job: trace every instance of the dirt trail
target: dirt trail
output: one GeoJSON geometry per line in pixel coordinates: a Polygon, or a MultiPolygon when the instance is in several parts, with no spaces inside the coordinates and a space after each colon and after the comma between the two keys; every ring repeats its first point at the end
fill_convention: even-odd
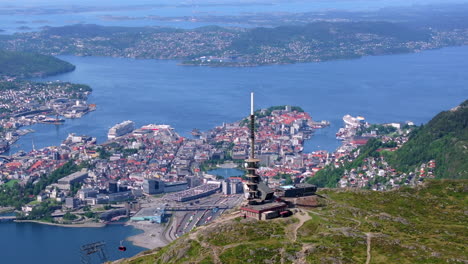
{"type": "Polygon", "coordinates": [[[370,264],[371,258],[371,243],[372,233],[366,233],[367,239],[367,255],[366,264],[370,264]]]}
{"type": "Polygon", "coordinates": [[[295,227],[293,231],[293,241],[296,242],[297,240],[297,233],[299,228],[307,221],[311,219],[311,217],[308,213],[308,212],[301,211],[295,215],[299,220],[299,222],[295,227]]]}

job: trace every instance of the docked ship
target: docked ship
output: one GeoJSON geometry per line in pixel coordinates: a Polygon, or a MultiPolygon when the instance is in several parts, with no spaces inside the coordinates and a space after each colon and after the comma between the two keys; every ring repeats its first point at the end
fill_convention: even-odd
{"type": "Polygon", "coordinates": [[[127,134],[133,131],[134,129],[134,122],[129,120],[125,121],[116,125],[109,129],[108,135],[108,139],[114,139],[117,137],[119,137],[127,134]]]}
{"type": "Polygon", "coordinates": [[[62,124],[66,121],[64,119],[60,119],[57,117],[55,118],[47,117],[39,121],[39,123],[50,124],[54,124],[59,125],[57,124],[62,124]]]}
{"type": "Polygon", "coordinates": [[[361,117],[355,118],[357,117],[352,117],[352,116],[348,114],[343,117],[343,120],[346,126],[354,127],[358,127],[360,125],[360,121],[364,119],[361,117]]]}
{"type": "Polygon", "coordinates": [[[194,136],[196,138],[200,138],[201,134],[200,130],[199,130],[195,128],[194,128],[191,133],[193,137],[194,136]]]}

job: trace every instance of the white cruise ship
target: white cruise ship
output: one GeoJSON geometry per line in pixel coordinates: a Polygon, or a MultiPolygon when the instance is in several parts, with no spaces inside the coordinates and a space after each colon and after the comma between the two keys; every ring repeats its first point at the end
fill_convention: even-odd
{"type": "Polygon", "coordinates": [[[108,135],[108,139],[114,139],[114,138],[122,136],[131,132],[134,130],[134,122],[129,120],[128,120],[126,121],[125,121],[116,125],[109,129],[108,135]]]}
{"type": "Polygon", "coordinates": [[[350,115],[345,115],[343,118],[343,120],[346,126],[354,127],[358,127],[360,124],[360,119],[353,117],[350,115]]]}

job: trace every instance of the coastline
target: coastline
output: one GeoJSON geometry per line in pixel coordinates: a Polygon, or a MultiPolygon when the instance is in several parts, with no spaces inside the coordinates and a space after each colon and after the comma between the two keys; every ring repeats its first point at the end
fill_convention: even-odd
{"type": "Polygon", "coordinates": [[[159,247],[163,247],[170,243],[165,239],[164,235],[166,226],[158,224],[154,224],[146,221],[144,222],[128,222],[124,225],[131,226],[134,228],[142,231],[142,233],[132,236],[126,238],[126,240],[132,242],[133,245],[144,248],[149,249],[153,249],[159,247]]]}
{"type": "Polygon", "coordinates": [[[9,212],[14,212],[15,208],[13,207],[0,207],[0,214],[11,213],[9,212]]]}
{"type": "Polygon", "coordinates": [[[90,222],[79,224],[62,224],[45,222],[37,220],[14,220],[14,222],[19,223],[32,223],[43,224],[47,225],[63,227],[78,228],[99,228],[104,227],[107,225],[103,223],[98,223],[90,222]]]}

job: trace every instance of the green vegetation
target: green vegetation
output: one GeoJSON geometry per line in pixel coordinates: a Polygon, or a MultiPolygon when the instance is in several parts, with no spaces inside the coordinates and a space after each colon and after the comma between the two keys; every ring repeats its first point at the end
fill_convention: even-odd
{"type": "Polygon", "coordinates": [[[387,153],[387,158],[390,164],[396,169],[400,171],[407,172],[413,170],[422,163],[426,163],[433,159],[436,161],[436,165],[435,174],[437,178],[459,178],[468,179],[468,99],[459,106],[453,110],[441,112],[425,125],[418,128],[412,133],[408,142],[394,153],[387,153]]]}
{"type": "Polygon", "coordinates": [[[416,30],[399,24],[386,22],[367,22],[320,22],[312,23],[302,26],[293,25],[289,26],[281,26],[273,28],[266,28],[260,27],[247,31],[232,42],[231,49],[243,54],[254,54],[262,51],[262,46],[284,47],[293,41],[309,41],[317,43],[316,48],[327,48],[338,47],[341,41],[351,42],[357,34],[365,33],[378,35],[378,36],[391,38],[396,41],[427,41],[430,37],[430,33],[425,30],[416,30]]]}
{"type": "Polygon", "coordinates": [[[349,170],[353,168],[356,168],[362,165],[364,160],[368,157],[379,157],[380,153],[376,151],[383,147],[387,147],[391,144],[386,145],[379,140],[372,137],[365,145],[360,148],[360,155],[352,162],[346,162],[344,166],[336,168],[332,165],[328,165],[323,169],[317,172],[315,176],[307,179],[308,183],[317,185],[319,187],[325,187],[334,188],[343,175],[345,170],[349,170]]]}
{"type": "Polygon", "coordinates": [[[32,198],[28,196],[31,195],[31,190],[27,190],[27,191],[16,182],[11,185],[11,187],[5,184],[0,186],[0,206],[12,206],[16,208],[17,209],[21,209],[21,206],[31,201],[33,199],[32,198]]]}
{"type": "Polygon", "coordinates": [[[281,173],[276,175],[272,178],[279,180],[277,179],[285,179],[284,185],[285,183],[285,185],[289,185],[293,184],[293,181],[290,174],[285,174],[281,173]]]}
{"type": "Polygon", "coordinates": [[[50,200],[48,200],[41,203],[38,203],[27,216],[25,214],[21,213],[17,214],[17,218],[20,220],[39,220],[47,222],[53,222],[53,219],[51,215],[55,210],[60,209],[61,209],[62,206],[58,202],[50,200]]]}
{"type": "Polygon", "coordinates": [[[0,75],[25,77],[44,76],[52,75],[75,70],[75,66],[69,63],[51,56],[31,53],[4,51],[0,50],[0,75]]]}
{"type": "Polygon", "coordinates": [[[112,155],[112,153],[107,150],[106,149],[105,147],[101,147],[96,150],[96,151],[99,155],[100,160],[101,159],[108,160],[112,155]]]}
{"type": "Polygon", "coordinates": [[[63,220],[70,221],[76,220],[79,217],[77,216],[76,215],[69,212],[68,212],[64,214],[63,219],[63,220]]]}
{"type": "Polygon", "coordinates": [[[79,170],[80,166],[76,165],[73,160],[70,160],[62,166],[54,171],[49,175],[48,176],[44,175],[38,181],[33,184],[29,182],[26,186],[26,190],[32,190],[32,194],[37,196],[40,192],[40,191],[44,190],[46,186],[56,182],[61,178],[65,177],[66,176],[79,170]]]}
{"type": "Polygon", "coordinates": [[[6,187],[10,188],[14,188],[15,185],[19,183],[19,181],[17,180],[10,180],[4,184],[6,187]]]}
{"type": "Polygon", "coordinates": [[[73,183],[71,186],[70,190],[71,192],[71,196],[75,196],[80,189],[81,189],[82,185],[82,183],[73,183]]]}
{"type": "Polygon", "coordinates": [[[393,133],[397,131],[397,130],[395,127],[387,125],[373,124],[369,127],[364,129],[363,129],[356,134],[360,136],[364,133],[369,133],[372,131],[376,131],[378,135],[388,135],[393,133]]]}
{"type": "MultiPolygon", "coordinates": [[[[81,169],[83,167],[75,164],[73,160],[66,163],[61,167],[52,172],[50,175],[44,175],[33,183],[29,182],[24,186],[18,184],[18,182],[13,182],[10,186],[6,184],[0,186],[0,206],[12,206],[17,209],[21,209],[21,206],[27,204],[36,198],[39,193],[44,190],[46,186],[56,182],[60,179],[68,175],[81,169]]],[[[38,215],[43,213],[42,210],[38,215]]]]}
{"type": "Polygon", "coordinates": [[[311,197],[325,206],[315,208],[305,209],[297,215],[304,220],[300,221],[295,217],[265,221],[238,218],[211,224],[178,239],[167,246],[119,263],[291,263],[366,263],[367,248],[370,248],[371,263],[455,263],[467,263],[466,248],[468,241],[466,223],[466,209],[468,180],[431,180],[416,188],[402,188],[396,191],[379,192],[359,190],[348,191],[335,189],[320,190],[321,197],[311,197]]]}

